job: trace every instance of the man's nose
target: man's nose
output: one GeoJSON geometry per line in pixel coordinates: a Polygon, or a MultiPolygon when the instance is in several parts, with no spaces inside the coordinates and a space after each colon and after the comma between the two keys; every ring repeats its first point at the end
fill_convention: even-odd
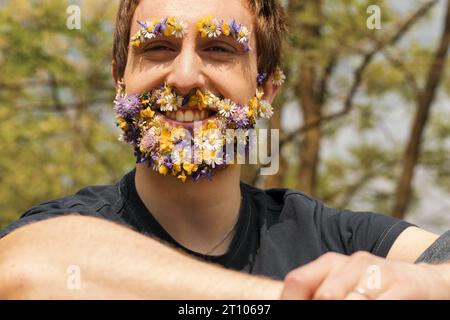
{"type": "Polygon", "coordinates": [[[175,59],[172,64],[170,73],[167,80],[167,84],[177,90],[180,95],[188,95],[193,89],[204,88],[205,84],[205,78],[203,72],[203,66],[200,58],[193,48],[184,48],[175,59]]]}

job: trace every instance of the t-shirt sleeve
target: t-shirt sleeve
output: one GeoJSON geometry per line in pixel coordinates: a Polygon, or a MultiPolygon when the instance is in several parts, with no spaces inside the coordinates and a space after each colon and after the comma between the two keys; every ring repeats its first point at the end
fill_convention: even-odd
{"type": "Polygon", "coordinates": [[[24,226],[35,222],[42,221],[48,219],[71,214],[77,214],[93,216],[97,216],[94,210],[80,204],[75,204],[68,206],[67,201],[59,200],[53,200],[51,201],[45,202],[33,207],[25,212],[19,219],[9,225],[4,229],[0,231],[0,239],[12,232],[12,231],[24,226]]]}
{"type": "Polygon", "coordinates": [[[414,225],[405,221],[393,217],[378,213],[370,212],[362,212],[346,210],[340,210],[327,207],[319,203],[319,208],[322,212],[322,227],[323,232],[322,237],[331,247],[339,247],[347,254],[351,254],[358,251],[366,251],[381,257],[386,257],[390,249],[397,238],[405,229],[414,225]],[[334,243],[337,239],[338,243],[334,243]]]}

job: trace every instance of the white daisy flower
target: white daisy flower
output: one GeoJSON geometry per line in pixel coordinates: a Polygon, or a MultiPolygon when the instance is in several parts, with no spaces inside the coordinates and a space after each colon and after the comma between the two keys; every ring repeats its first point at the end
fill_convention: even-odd
{"type": "Polygon", "coordinates": [[[248,42],[248,38],[250,34],[249,30],[244,26],[241,26],[241,27],[238,33],[238,37],[237,41],[242,44],[243,43],[248,42]]]}
{"type": "Polygon", "coordinates": [[[274,85],[279,86],[280,86],[285,82],[286,78],[286,77],[283,71],[278,67],[275,72],[273,76],[273,81],[272,81],[274,85]]]}
{"type": "Polygon", "coordinates": [[[179,109],[177,108],[180,108],[182,104],[183,98],[173,93],[170,93],[166,95],[162,95],[157,101],[157,102],[160,106],[160,110],[163,111],[175,111],[179,109]]]}
{"type": "Polygon", "coordinates": [[[202,158],[204,163],[211,166],[213,169],[217,165],[221,165],[224,163],[223,156],[223,152],[220,150],[204,150],[202,154],[202,158]]]}
{"type": "Polygon", "coordinates": [[[274,111],[272,106],[269,102],[265,100],[261,100],[259,104],[259,115],[261,118],[270,119],[273,115],[274,111]]]}
{"type": "Polygon", "coordinates": [[[187,33],[188,25],[184,21],[180,20],[176,20],[176,22],[174,26],[174,30],[172,34],[173,35],[177,38],[182,38],[187,33]]]}
{"type": "Polygon", "coordinates": [[[236,104],[229,99],[226,99],[224,100],[218,104],[219,110],[219,114],[225,117],[231,117],[231,115],[235,112],[237,107],[236,104]]]}
{"type": "Polygon", "coordinates": [[[221,150],[223,146],[224,142],[224,140],[220,130],[216,129],[210,129],[203,131],[203,132],[201,136],[197,135],[195,135],[194,141],[194,145],[198,148],[204,150],[221,150]]]}
{"type": "Polygon", "coordinates": [[[212,38],[220,36],[222,33],[221,27],[222,23],[221,21],[216,18],[215,17],[210,25],[206,28],[206,30],[208,37],[212,38]]]}
{"type": "Polygon", "coordinates": [[[146,39],[150,39],[148,40],[155,38],[156,38],[156,36],[153,32],[143,31],[142,34],[143,32],[143,37],[146,39]]]}

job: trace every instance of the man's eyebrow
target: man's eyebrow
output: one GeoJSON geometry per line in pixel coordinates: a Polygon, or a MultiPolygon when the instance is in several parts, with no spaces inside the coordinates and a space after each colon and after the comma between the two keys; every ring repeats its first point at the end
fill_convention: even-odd
{"type": "Polygon", "coordinates": [[[131,37],[130,41],[131,47],[138,47],[145,42],[149,40],[163,36],[168,37],[182,38],[187,32],[188,26],[184,21],[178,18],[174,17],[168,17],[159,19],[158,18],[147,21],[136,20],[139,25],[139,30],[131,37]]]}
{"type": "Polygon", "coordinates": [[[246,26],[241,23],[239,23],[234,19],[228,21],[211,16],[206,16],[198,19],[196,23],[197,29],[200,34],[202,38],[217,38],[221,36],[232,38],[240,44],[246,52],[250,51],[250,47],[249,45],[251,32],[246,26]]]}

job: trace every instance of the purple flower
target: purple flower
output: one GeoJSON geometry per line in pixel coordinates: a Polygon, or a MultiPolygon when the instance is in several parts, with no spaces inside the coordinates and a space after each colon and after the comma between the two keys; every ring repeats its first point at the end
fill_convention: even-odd
{"type": "Polygon", "coordinates": [[[161,33],[159,34],[163,33],[163,31],[167,28],[166,24],[167,20],[167,18],[164,18],[161,22],[156,24],[155,26],[154,33],[161,33]]]}
{"type": "Polygon", "coordinates": [[[148,27],[146,22],[142,22],[138,20],[137,21],[137,22],[142,28],[147,29],[147,27],[148,27]]]}
{"type": "Polygon", "coordinates": [[[251,51],[250,50],[249,42],[247,41],[246,41],[242,43],[244,51],[247,52],[251,51]]]}
{"type": "Polygon", "coordinates": [[[267,77],[267,73],[261,73],[263,74],[258,74],[257,78],[257,82],[259,86],[260,85],[265,81],[267,77]]]}
{"type": "Polygon", "coordinates": [[[240,26],[235,20],[234,18],[229,24],[230,30],[235,36],[239,33],[240,27],[240,26]]]}
{"type": "Polygon", "coordinates": [[[148,152],[154,150],[159,140],[158,136],[156,136],[153,132],[149,131],[144,136],[141,141],[141,149],[142,149],[148,152]]]}
{"type": "Polygon", "coordinates": [[[247,115],[247,111],[245,107],[243,105],[239,104],[238,105],[236,110],[232,115],[232,121],[237,125],[235,126],[239,129],[243,129],[246,128],[249,124],[249,120],[247,115]]]}
{"type": "Polygon", "coordinates": [[[164,165],[169,169],[170,169],[174,166],[173,165],[172,161],[171,156],[164,156],[164,165]]]}
{"type": "Polygon", "coordinates": [[[204,166],[192,174],[192,177],[194,181],[196,181],[203,177],[208,177],[206,178],[211,179],[213,174],[211,168],[207,166],[204,166]]]}
{"type": "Polygon", "coordinates": [[[142,108],[139,97],[138,95],[129,95],[125,97],[118,96],[114,101],[116,113],[126,119],[130,119],[134,117],[142,108]]]}

